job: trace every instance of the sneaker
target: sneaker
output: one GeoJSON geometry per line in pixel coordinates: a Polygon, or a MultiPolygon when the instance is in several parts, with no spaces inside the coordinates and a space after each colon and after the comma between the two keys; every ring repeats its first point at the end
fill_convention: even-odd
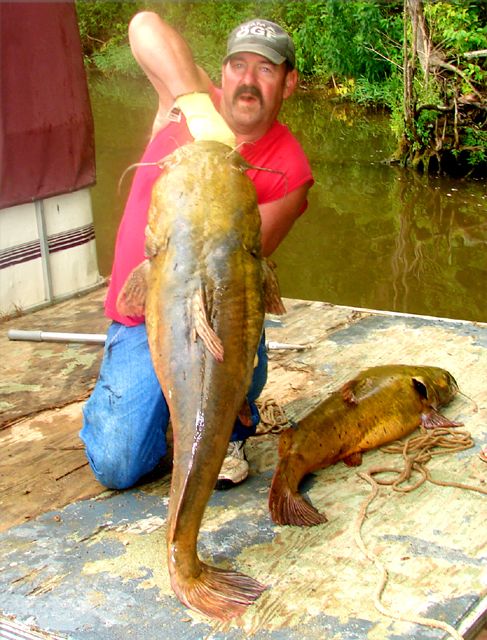
{"type": "Polygon", "coordinates": [[[244,449],[244,441],[234,441],[229,443],[228,449],[221,468],[215,487],[218,490],[223,490],[231,488],[243,482],[248,477],[249,465],[246,459],[244,449]]]}

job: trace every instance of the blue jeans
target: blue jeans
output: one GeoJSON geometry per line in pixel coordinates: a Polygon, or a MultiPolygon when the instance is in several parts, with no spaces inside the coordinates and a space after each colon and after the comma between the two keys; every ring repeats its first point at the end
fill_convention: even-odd
{"type": "MultiPolygon", "coordinates": [[[[83,428],[79,434],[85,445],[86,455],[97,480],[106,487],[114,489],[123,489],[134,485],[140,478],[154,469],[167,450],[166,433],[169,421],[169,410],[153,367],[148,345],[145,324],[129,327],[113,322],[108,331],[103,358],[98,379],[92,394],[83,409],[83,428]]],[[[263,335],[258,350],[258,361],[247,397],[251,408],[253,427],[244,426],[238,419],[230,440],[243,440],[255,433],[260,417],[254,402],[261,392],[267,379],[267,355],[263,335]]]]}

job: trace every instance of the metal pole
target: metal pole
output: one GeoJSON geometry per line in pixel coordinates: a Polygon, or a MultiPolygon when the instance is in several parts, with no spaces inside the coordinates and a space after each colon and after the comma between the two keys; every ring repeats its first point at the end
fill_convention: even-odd
{"type": "Polygon", "coordinates": [[[44,205],[42,200],[37,200],[35,203],[35,208],[41,255],[41,260],[46,299],[50,303],[53,299],[53,292],[48,243],[48,238],[46,229],[44,205]]]}
{"type": "MultiPolygon", "coordinates": [[[[39,342],[43,341],[50,342],[78,343],[99,344],[104,344],[106,340],[106,334],[73,333],[63,332],[55,332],[36,330],[25,330],[9,329],[7,335],[10,340],[27,341],[34,341],[39,342]]],[[[267,341],[266,346],[267,350],[303,350],[307,348],[307,345],[293,344],[271,341],[267,341]]]]}
{"type": "Polygon", "coordinates": [[[106,334],[69,333],[65,332],[54,332],[35,330],[22,330],[10,329],[7,334],[10,340],[32,341],[41,342],[39,341],[53,342],[76,343],[104,344],[106,339],[106,334]]]}

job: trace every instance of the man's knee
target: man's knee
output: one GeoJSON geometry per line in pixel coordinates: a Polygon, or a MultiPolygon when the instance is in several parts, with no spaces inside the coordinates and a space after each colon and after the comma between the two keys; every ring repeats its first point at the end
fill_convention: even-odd
{"type": "Polygon", "coordinates": [[[130,463],[125,456],[116,456],[111,452],[105,450],[104,452],[91,452],[87,446],[85,453],[97,481],[108,489],[120,490],[130,488],[138,481],[142,474],[140,472],[140,465],[130,463]]]}
{"type": "Polygon", "coordinates": [[[81,438],[85,445],[85,454],[97,480],[106,487],[112,489],[125,489],[131,487],[143,476],[152,471],[160,460],[166,454],[167,449],[164,426],[168,420],[159,420],[156,426],[149,430],[143,431],[132,427],[125,429],[115,429],[106,424],[94,423],[87,420],[85,415],[84,426],[80,433],[81,438]]]}

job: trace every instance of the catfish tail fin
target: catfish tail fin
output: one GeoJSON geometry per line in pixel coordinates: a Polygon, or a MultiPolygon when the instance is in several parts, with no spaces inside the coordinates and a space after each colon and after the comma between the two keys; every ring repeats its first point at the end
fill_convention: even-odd
{"type": "Polygon", "coordinates": [[[285,471],[279,465],[274,475],[271,486],[269,496],[269,508],[272,519],[276,524],[287,525],[308,526],[313,526],[327,522],[326,516],[322,514],[309,502],[301,495],[297,491],[293,491],[289,483],[285,471]]]}
{"type": "Polygon", "coordinates": [[[246,610],[262,593],[267,587],[254,579],[237,571],[227,570],[205,564],[200,562],[201,573],[197,577],[186,580],[179,579],[175,574],[171,575],[171,585],[178,598],[184,605],[209,617],[224,620],[229,620],[242,615],[246,610]]]}

